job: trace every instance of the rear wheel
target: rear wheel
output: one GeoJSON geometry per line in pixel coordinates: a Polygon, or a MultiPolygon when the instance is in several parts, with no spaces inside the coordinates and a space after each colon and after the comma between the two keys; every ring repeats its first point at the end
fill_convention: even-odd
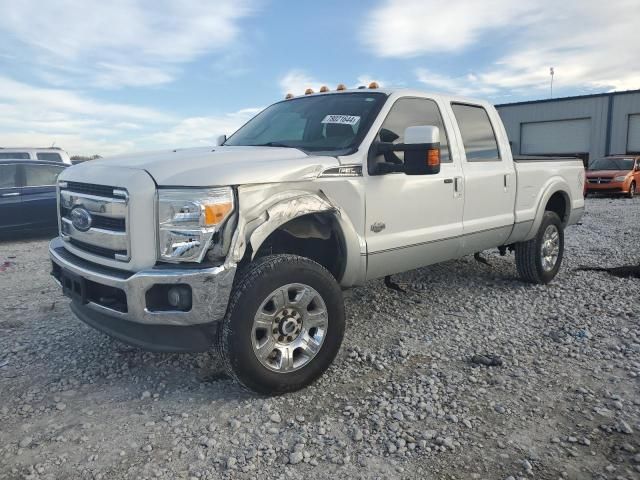
{"type": "Polygon", "coordinates": [[[327,369],[337,354],[344,334],[345,320],[342,292],[334,277],[322,266],[307,258],[291,255],[274,255],[258,259],[243,272],[232,294],[227,314],[220,329],[219,346],[228,373],[245,387],[258,393],[270,395],[294,391],[309,385],[327,369]]]}
{"type": "Polygon", "coordinates": [[[529,283],[547,284],[557,275],[562,261],[564,248],[564,238],[562,222],[555,212],[546,211],[536,236],[529,241],[517,243],[515,247],[517,269],[521,278],[529,283]]]}
{"type": "Polygon", "coordinates": [[[628,192],[627,194],[627,198],[632,198],[635,196],[636,192],[636,185],[635,181],[632,181],[628,192]]]}

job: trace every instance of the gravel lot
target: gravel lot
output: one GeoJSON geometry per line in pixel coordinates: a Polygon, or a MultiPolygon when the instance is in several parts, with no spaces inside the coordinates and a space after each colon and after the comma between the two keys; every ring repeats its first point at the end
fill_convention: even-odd
{"type": "Polygon", "coordinates": [[[490,267],[469,257],[393,277],[405,286],[407,293],[394,292],[377,280],[353,291],[347,301],[348,322],[345,343],[333,367],[319,382],[304,391],[276,398],[259,398],[244,391],[223,376],[215,354],[183,355],[153,354],[123,345],[85,326],[69,313],[67,302],[50,279],[45,240],[0,242],[0,290],[3,294],[0,321],[0,478],[150,478],[181,479],[254,478],[352,478],[543,479],[640,478],[640,278],[620,278],[601,271],[583,271],[576,268],[640,265],[640,200],[596,198],[588,200],[583,224],[567,230],[565,262],[557,279],[547,287],[525,285],[516,279],[513,255],[486,254],[490,267]],[[503,365],[487,367],[472,363],[473,354],[498,355],[503,365]]]}

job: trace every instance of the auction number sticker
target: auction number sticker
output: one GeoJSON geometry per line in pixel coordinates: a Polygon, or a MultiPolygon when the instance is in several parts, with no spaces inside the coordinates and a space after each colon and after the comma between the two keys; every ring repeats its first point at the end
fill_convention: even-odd
{"type": "Polygon", "coordinates": [[[328,124],[335,124],[354,125],[358,123],[361,117],[359,116],[337,114],[335,115],[328,115],[323,119],[321,123],[328,124]]]}

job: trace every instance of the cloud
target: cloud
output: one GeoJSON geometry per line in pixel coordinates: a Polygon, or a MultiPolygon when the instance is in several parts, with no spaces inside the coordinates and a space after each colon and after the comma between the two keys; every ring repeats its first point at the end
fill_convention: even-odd
{"type": "Polygon", "coordinates": [[[376,81],[381,88],[387,86],[388,82],[366,74],[359,75],[356,80],[350,82],[343,79],[340,81],[321,81],[311,75],[304,70],[300,69],[291,69],[282,76],[279,82],[279,85],[283,94],[291,93],[295,95],[300,95],[304,93],[307,88],[311,88],[317,93],[321,86],[326,86],[333,90],[340,83],[344,83],[349,88],[356,88],[363,85],[369,85],[372,81],[376,81]]]}
{"type": "Polygon", "coordinates": [[[158,110],[129,105],[99,101],[87,96],[67,89],[38,87],[20,82],[0,75],[0,146],[47,146],[54,143],[72,154],[95,154],[108,155],[138,149],[168,148],[198,144],[213,144],[216,136],[223,133],[231,134],[256,113],[260,108],[249,108],[226,114],[185,118],[180,118],[158,110]]]}
{"type": "Polygon", "coordinates": [[[161,112],[151,109],[126,104],[102,103],[72,91],[58,88],[43,88],[16,81],[6,76],[0,76],[0,101],[20,108],[19,114],[24,118],[31,115],[36,119],[49,115],[57,115],[61,113],[74,114],[91,118],[106,117],[113,119],[124,118],[149,121],[166,121],[169,117],[161,112]]]}
{"type": "Polygon", "coordinates": [[[455,89],[472,94],[501,95],[514,91],[523,92],[532,89],[547,89],[549,84],[549,67],[554,66],[556,87],[595,89],[622,90],[640,87],[640,74],[637,68],[637,49],[640,14],[636,0],[611,0],[605,3],[598,0],[539,0],[528,2],[513,2],[509,0],[491,0],[479,2],[472,0],[388,0],[370,14],[361,33],[362,42],[380,57],[424,57],[438,60],[438,54],[449,56],[448,63],[455,60],[468,61],[464,55],[485,45],[490,47],[495,59],[485,66],[458,76],[448,77],[437,74],[433,67],[416,69],[418,81],[450,92],[455,89]]]}
{"type": "Polygon", "coordinates": [[[279,84],[283,94],[291,93],[295,95],[303,94],[307,88],[311,88],[317,93],[322,85],[328,86],[333,84],[332,83],[320,81],[312,77],[303,70],[295,69],[290,70],[280,79],[279,84]]]}
{"type": "Polygon", "coordinates": [[[426,53],[434,53],[458,51],[472,44],[483,33],[493,29],[508,26],[532,12],[528,2],[515,2],[511,0],[387,0],[379,7],[374,9],[369,15],[361,32],[361,39],[377,55],[383,57],[411,57],[426,53]]]}
{"type": "Polygon", "coordinates": [[[213,145],[217,136],[224,134],[229,136],[256,114],[262,110],[262,108],[247,108],[238,111],[217,116],[206,116],[185,118],[170,128],[166,130],[155,133],[148,137],[139,140],[143,143],[153,145],[161,145],[174,147],[183,146],[213,145]]]}
{"type": "Polygon", "coordinates": [[[127,86],[157,85],[171,81],[178,72],[178,65],[191,61],[203,55],[223,51],[235,41],[239,32],[238,21],[252,13],[253,7],[251,0],[218,0],[214,2],[205,2],[198,0],[159,0],[115,1],[89,0],[19,0],[0,0],[0,29],[5,35],[4,48],[0,47],[0,55],[6,55],[26,46],[29,58],[39,65],[45,65],[48,70],[58,70],[60,74],[70,71],[74,72],[73,80],[101,87],[112,88],[127,86]]]}
{"type": "Polygon", "coordinates": [[[420,68],[415,71],[418,81],[430,88],[442,92],[455,94],[463,96],[490,96],[497,93],[499,89],[491,85],[480,82],[476,76],[472,74],[468,74],[464,76],[458,77],[439,74],[424,68],[420,68]]]}

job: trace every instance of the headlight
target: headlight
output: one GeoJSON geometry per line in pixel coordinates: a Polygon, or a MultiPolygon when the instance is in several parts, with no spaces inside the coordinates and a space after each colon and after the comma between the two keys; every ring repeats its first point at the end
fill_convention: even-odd
{"type": "Polygon", "coordinates": [[[233,210],[234,205],[233,190],[229,187],[204,189],[158,189],[158,234],[160,260],[175,262],[200,262],[210,245],[212,237],[233,210]]]}
{"type": "Polygon", "coordinates": [[[624,182],[626,180],[627,176],[625,175],[621,176],[618,176],[613,178],[613,181],[616,182],[624,182]]]}

